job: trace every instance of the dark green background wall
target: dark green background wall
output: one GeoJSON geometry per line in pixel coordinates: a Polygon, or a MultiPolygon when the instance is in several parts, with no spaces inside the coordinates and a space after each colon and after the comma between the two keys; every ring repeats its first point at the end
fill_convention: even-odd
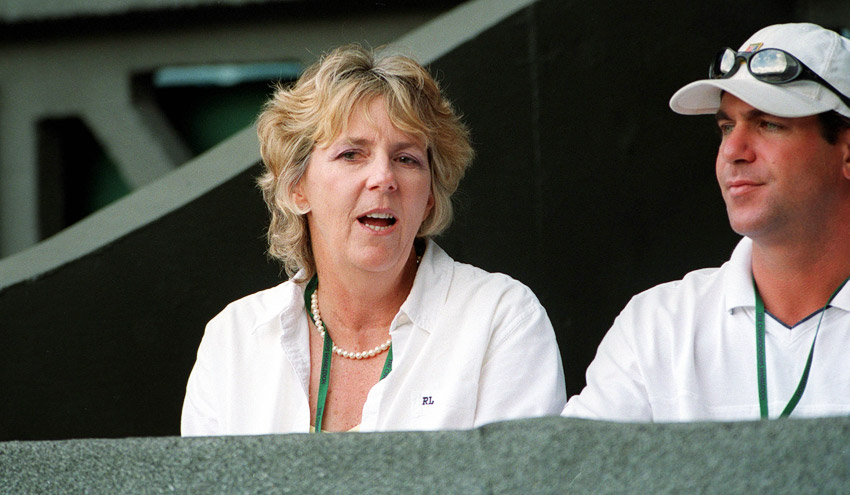
{"type": "Polygon", "coordinates": [[[711,58],[721,46],[738,46],[763,25],[792,21],[792,2],[755,2],[742,9],[740,2],[724,1],[667,3],[615,1],[592,2],[555,0],[539,2],[434,64],[472,125],[478,157],[461,190],[461,200],[465,205],[454,228],[442,243],[457,258],[494,271],[504,271],[532,286],[549,312],[562,347],[569,395],[579,392],[584,384],[584,373],[603,334],[631,295],[700,267],[718,265],[727,259],[738,238],[729,228],[714,175],[714,159],[719,141],[712,117],[684,117],[670,111],[667,102],[678,87],[706,75],[711,58]]]}
{"type": "MultiPolygon", "coordinates": [[[[738,1],[681,2],[677,5],[619,0],[596,2],[542,0],[434,62],[431,67],[472,128],[478,158],[458,193],[458,221],[440,242],[456,259],[514,276],[532,287],[548,310],[562,347],[569,394],[578,393],[598,342],[630,295],[703,266],[717,265],[727,258],[737,238],[729,230],[712,174],[716,142],[711,118],[681,117],[667,109],[667,100],[677,88],[705,74],[710,58],[720,46],[737,46],[761,25],[794,20],[794,2],[738,1]]],[[[184,387],[205,322],[229,301],[278,282],[279,269],[263,257],[266,214],[253,180],[259,169],[252,169],[181,209],[68,266],[0,291],[0,440],[177,435],[184,387]]]]}

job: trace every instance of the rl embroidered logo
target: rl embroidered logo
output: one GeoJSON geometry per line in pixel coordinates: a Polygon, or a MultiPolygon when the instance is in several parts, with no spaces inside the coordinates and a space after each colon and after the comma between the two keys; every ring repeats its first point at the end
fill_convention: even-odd
{"type": "Polygon", "coordinates": [[[433,405],[434,403],[432,396],[423,396],[422,399],[422,405],[433,405]]]}

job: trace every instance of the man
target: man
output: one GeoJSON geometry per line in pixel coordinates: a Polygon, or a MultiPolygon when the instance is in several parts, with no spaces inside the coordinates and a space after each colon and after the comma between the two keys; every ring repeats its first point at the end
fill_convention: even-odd
{"type": "Polygon", "coordinates": [[[633,297],[602,342],[587,372],[587,387],[568,402],[563,415],[617,421],[657,421],[741,420],[785,416],[824,416],[850,413],[850,284],[844,285],[850,275],[850,69],[850,40],[813,24],[785,24],[766,27],[747,40],[737,52],[726,48],[711,66],[711,79],[694,82],[680,89],[671,99],[671,108],[681,114],[715,114],[721,137],[716,163],[716,173],[732,229],[744,237],[723,267],[693,271],[679,281],[663,284],[633,297]]]}

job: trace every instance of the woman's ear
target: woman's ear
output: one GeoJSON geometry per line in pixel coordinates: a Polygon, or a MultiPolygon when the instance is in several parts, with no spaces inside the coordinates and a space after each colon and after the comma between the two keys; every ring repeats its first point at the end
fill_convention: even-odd
{"type": "Polygon", "coordinates": [[[311,209],[307,198],[304,194],[301,185],[301,181],[299,181],[293,188],[290,194],[290,199],[292,203],[300,214],[304,214],[308,213],[311,209]]]}

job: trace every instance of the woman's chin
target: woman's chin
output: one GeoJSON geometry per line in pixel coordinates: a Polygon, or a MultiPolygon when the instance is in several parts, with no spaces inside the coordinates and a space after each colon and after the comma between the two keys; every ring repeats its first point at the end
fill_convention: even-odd
{"type": "Polygon", "coordinates": [[[379,247],[362,248],[362,250],[354,255],[352,260],[356,266],[365,271],[377,273],[390,271],[404,266],[404,262],[409,255],[409,250],[402,252],[398,250],[390,250],[379,247]]]}

